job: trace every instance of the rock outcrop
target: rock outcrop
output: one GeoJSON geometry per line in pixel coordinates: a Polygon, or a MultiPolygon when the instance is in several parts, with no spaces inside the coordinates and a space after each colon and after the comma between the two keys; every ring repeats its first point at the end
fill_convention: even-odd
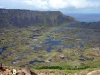
{"type": "Polygon", "coordinates": [[[66,73],[60,71],[46,70],[33,70],[35,71],[30,70],[30,69],[27,65],[25,68],[21,69],[10,69],[3,67],[2,66],[3,70],[1,68],[0,71],[0,75],[66,75],[66,73]]]}
{"type": "Polygon", "coordinates": [[[26,67],[22,69],[22,73],[23,72],[27,75],[31,75],[31,71],[27,65],[26,67]]]}
{"type": "Polygon", "coordinates": [[[27,67],[24,68],[19,70],[15,69],[9,69],[5,67],[2,66],[2,64],[0,64],[0,75],[33,75],[30,69],[27,67]]]}

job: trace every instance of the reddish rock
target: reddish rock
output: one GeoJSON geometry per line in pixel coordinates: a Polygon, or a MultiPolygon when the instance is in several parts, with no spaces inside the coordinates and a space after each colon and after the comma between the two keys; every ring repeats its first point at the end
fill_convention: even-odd
{"type": "Polygon", "coordinates": [[[19,72],[15,75],[27,75],[23,72],[19,72]]]}
{"type": "Polygon", "coordinates": [[[26,67],[22,69],[23,70],[21,71],[25,73],[25,75],[31,75],[31,71],[28,67],[27,65],[26,67]]]}

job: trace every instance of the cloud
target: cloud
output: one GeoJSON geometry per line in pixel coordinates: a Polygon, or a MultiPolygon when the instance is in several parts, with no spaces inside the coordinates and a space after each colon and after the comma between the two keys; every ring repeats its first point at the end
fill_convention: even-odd
{"type": "Polygon", "coordinates": [[[100,1],[98,0],[8,0],[10,1],[4,0],[0,0],[0,6],[4,6],[6,8],[10,8],[17,9],[15,8],[19,9],[17,8],[22,9],[30,9],[35,10],[33,9],[38,10],[56,10],[69,9],[78,10],[83,9],[87,9],[85,10],[90,9],[100,8],[100,1]]]}
{"type": "Polygon", "coordinates": [[[0,6],[0,8],[4,8],[4,6],[0,6]]]}
{"type": "Polygon", "coordinates": [[[96,1],[86,0],[23,0],[23,2],[27,4],[38,8],[45,9],[60,9],[69,8],[82,9],[87,9],[100,7],[100,0],[99,2],[95,0],[96,1]]]}
{"type": "Polygon", "coordinates": [[[47,3],[48,5],[47,1],[43,0],[23,0],[24,3],[28,4],[37,8],[46,9],[48,9],[48,7],[47,3]]]}
{"type": "Polygon", "coordinates": [[[48,6],[49,4],[51,8],[58,9],[65,8],[67,6],[67,2],[66,2],[62,0],[49,0],[48,2],[48,6]]]}

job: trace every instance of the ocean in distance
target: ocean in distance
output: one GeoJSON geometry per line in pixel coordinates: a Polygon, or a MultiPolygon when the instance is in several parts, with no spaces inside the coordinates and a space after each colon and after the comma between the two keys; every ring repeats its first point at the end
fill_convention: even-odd
{"type": "Polygon", "coordinates": [[[100,21],[100,13],[90,13],[92,14],[88,13],[67,13],[69,14],[65,14],[65,15],[74,17],[77,21],[84,22],[96,22],[100,21]]]}

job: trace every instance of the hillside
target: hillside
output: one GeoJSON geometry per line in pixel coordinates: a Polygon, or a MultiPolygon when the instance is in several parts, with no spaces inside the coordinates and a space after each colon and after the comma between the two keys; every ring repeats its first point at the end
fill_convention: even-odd
{"type": "Polygon", "coordinates": [[[65,24],[63,23],[74,22],[75,20],[75,19],[69,16],[67,16],[63,15],[60,11],[35,11],[27,10],[13,9],[0,9],[0,28],[7,28],[14,27],[18,27],[22,28],[23,27],[27,27],[32,25],[33,26],[55,26],[65,24]]]}
{"type": "Polygon", "coordinates": [[[100,28],[100,21],[96,22],[88,22],[90,23],[84,22],[76,22],[75,24],[71,24],[67,26],[69,27],[80,28],[95,29],[99,30],[100,28]]]}
{"type": "Polygon", "coordinates": [[[5,9],[0,9],[0,34],[0,62],[4,64],[13,66],[18,67],[22,67],[26,65],[33,69],[46,69],[71,70],[77,70],[82,69],[80,70],[91,68],[100,68],[99,61],[100,63],[100,39],[99,22],[93,22],[89,23],[81,22],[76,22],[74,18],[67,16],[63,15],[61,12],[57,11],[35,11],[25,10],[5,9]]]}

